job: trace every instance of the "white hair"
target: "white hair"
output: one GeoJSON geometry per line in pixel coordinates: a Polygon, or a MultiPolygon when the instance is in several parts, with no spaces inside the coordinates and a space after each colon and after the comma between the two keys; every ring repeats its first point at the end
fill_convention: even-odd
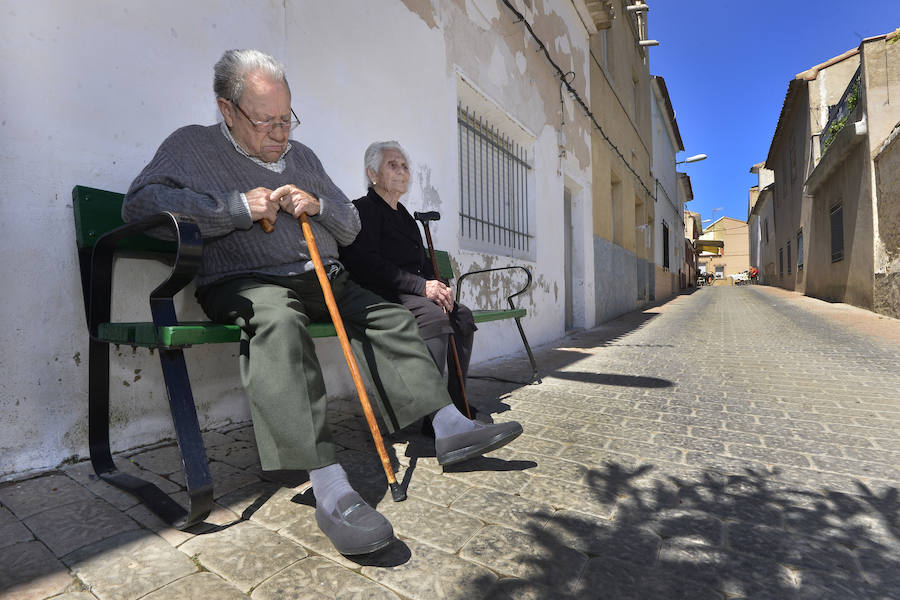
{"type": "Polygon", "coordinates": [[[408,164],[411,162],[408,154],[398,142],[393,140],[388,141],[374,142],[367,147],[364,156],[364,179],[366,187],[370,186],[372,182],[368,174],[368,168],[376,172],[380,169],[383,159],[383,150],[392,149],[401,153],[408,164]]]}
{"type": "Polygon", "coordinates": [[[252,49],[232,49],[226,51],[214,67],[214,82],[213,86],[216,96],[235,102],[239,101],[244,90],[245,76],[252,72],[261,71],[274,81],[282,81],[288,86],[283,64],[273,57],[258,50],[252,49]]]}

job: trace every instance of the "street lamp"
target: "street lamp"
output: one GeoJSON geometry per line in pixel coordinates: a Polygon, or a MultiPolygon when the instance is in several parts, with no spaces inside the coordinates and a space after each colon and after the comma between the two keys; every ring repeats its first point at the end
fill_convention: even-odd
{"type": "Polygon", "coordinates": [[[708,155],[704,154],[698,154],[687,158],[681,161],[678,161],[674,164],[678,165],[678,164],[698,162],[706,159],[708,155]]]}

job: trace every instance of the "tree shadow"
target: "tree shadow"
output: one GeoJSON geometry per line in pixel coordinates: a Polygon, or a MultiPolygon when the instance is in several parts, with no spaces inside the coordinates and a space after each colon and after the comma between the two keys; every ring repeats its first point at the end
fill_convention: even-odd
{"type": "Polygon", "coordinates": [[[900,540],[898,490],[892,487],[876,493],[858,481],[858,494],[795,485],[780,476],[779,472],[747,469],[737,475],[706,470],[677,475],[667,474],[665,468],[647,464],[632,467],[612,462],[588,472],[585,481],[598,507],[615,504],[611,519],[575,510],[536,511],[528,532],[536,547],[521,553],[526,578],[494,586],[488,598],[514,598],[528,587],[533,598],[660,599],[683,598],[698,599],[887,599],[900,597],[900,540]],[[574,552],[566,561],[582,560],[583,568],[562,579],[558,557],[574,552]]]}

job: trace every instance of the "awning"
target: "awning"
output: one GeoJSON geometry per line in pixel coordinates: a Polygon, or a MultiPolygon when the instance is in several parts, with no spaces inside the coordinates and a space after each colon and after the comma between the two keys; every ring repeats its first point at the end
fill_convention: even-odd
{"type": "Polygon", "coordinates": [[[724,249],[724,242],[720,240],[709,240],[699,239],[694,241],[694,248],[696,252],[708,252],[714,254],[718,254],[720,248],[724,249]]]}

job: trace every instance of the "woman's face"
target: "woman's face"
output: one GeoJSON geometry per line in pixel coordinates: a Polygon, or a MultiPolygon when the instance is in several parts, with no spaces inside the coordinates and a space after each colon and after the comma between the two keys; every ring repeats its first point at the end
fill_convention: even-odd
{"type": "Polygon", "coordinates": [[[409,167],[402,153],[394,149],[384,149],[382,156],[382,162],[374,178],[375,186],[392,195],[402,195],[407,192],[410,176],[409,167]]]}

